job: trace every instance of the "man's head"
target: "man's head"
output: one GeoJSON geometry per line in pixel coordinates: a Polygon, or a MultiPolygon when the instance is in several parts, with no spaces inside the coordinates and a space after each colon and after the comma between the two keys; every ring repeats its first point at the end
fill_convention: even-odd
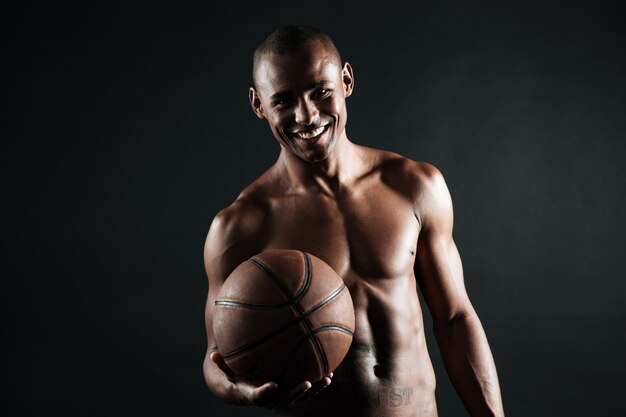
{"type": "Polygon", "coordinates": [[[315,42],[321,43],[329,53],[336,58],[338,64],[342,63],[340,54],[329,35],[316,28],[302,26],[288,25],[279,28],[274,31],[263,40],[255,50],[253,58],[253,80],[255,87],[257,84],[257,71],[261,63],[263,57],[267,54],[276,54],[284,56],[290,55],[315,42]]]}
{"type": "Polygon", "coordinates": [[[283,147],[306,161],[317,162],[326,158],[340,138],[345,135],[346,115],[345,98],[351,94],[354,84],[352,69],[348,63],[342,64],[339,53],[328,35],[314,28],[286,26],[276,30],[261,43],[254,54],[253,71],[254,87],[250,88],[249,97],[253,109],[259,118],[266,119],[275,137],[283,147]]]}

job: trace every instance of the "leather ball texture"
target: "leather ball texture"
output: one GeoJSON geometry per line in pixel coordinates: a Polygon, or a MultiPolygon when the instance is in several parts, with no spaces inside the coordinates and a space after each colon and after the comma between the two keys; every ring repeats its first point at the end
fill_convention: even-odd
{"type": "Polygon", "coordinates": [[[306,380],[316,382],[337,368],[345,356],[352,342],[355,323],[354,311],[351,296],[342,279],[332,268],[319,258],[301,251],[280,249],[263,252],[242,263],[229,275],[216,299],[213,316],[213,328],[218,350],[226,363],[237,375],[255,384],[274,381],[281,387],[291,387],[306,380]]]}

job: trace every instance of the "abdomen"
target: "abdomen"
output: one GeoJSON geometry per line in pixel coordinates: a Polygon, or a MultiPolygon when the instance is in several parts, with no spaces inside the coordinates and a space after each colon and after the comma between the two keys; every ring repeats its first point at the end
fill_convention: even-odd
{"type": "Polygon", "coordinates": [[[422,314],[413,278],[405,277],[370,282],[365,280],[356,285],[351,285],[351,291],[355,307],[356,329],[352,345],[345,359],[335,372],[331,385],[311,400],[304,403],[298,403],[278,415],[303,416],[346,416],[437,416],[434,394],[435,377],[427,351],[423,330],[422,314]]]}

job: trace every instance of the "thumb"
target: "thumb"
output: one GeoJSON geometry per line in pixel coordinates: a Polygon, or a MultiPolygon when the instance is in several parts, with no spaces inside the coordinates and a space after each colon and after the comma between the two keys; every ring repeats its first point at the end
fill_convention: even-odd
{"type": "Polygon", "coordinates": [[[252,389],[250,395],[250,400],[253,405],[265,407],[270,408],[274,408],[276,401],[275,394],[276,396],[277,384],[271,381],[265,383],[262,385],[252,389]]]}
{"type": "Polygon", "coordinates": [[[256,388],[256,392],[259,396],[263,396],[272,391],[276,390],[278,386],[276,382],[270,381],[271,382],[267,382],[260,386],[256,388]]]}

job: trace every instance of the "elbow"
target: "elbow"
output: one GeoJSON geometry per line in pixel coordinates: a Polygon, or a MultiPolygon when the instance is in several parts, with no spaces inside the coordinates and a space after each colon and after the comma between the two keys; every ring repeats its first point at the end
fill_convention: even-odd
{"type": "Polygon", "coordinates": [[[437,314],[433,314],[433,324],[440,326],[448,326],[476,318],[477,319],[477,315],[470,302],[469,301],[460,305],[452,306],[444,310],[442,308],[437,314]]]}
{"type": "Polygon", "coordinates": [[[436,335],[449,335],[456,332],[459,329],[465,329],[470,326],[475,322],[479,323],[479,319],[475,311],[470,304],[468,306],[450,311],[445,314],[440,314],[435,317],[433,315],[433,327],[436,335]]]}

